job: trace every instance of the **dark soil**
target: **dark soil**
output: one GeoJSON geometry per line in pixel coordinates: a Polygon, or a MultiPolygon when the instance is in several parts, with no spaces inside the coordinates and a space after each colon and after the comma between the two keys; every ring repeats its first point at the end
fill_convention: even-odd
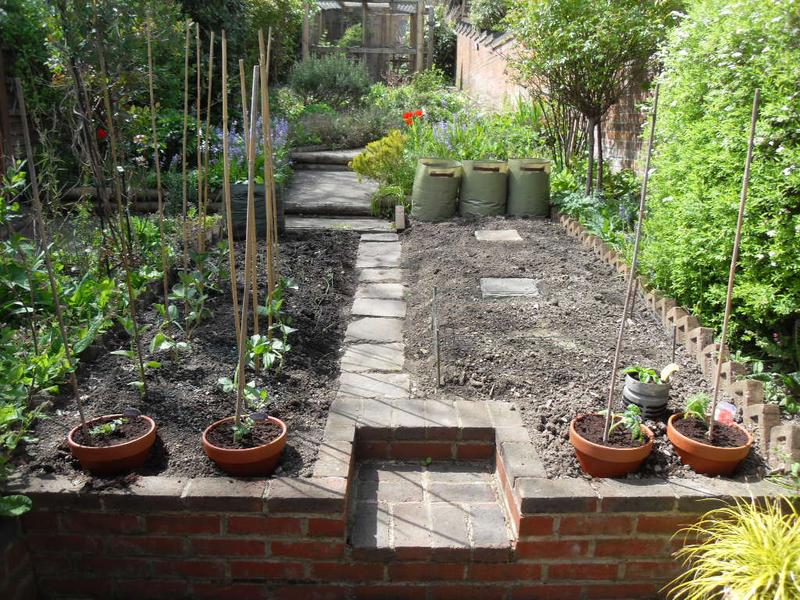
{"type": "Polygon", "coordinates": [[[706,444],[710,442],[712,446],[723,448],[731,448],[745,445],[747,441],[747,436],[739,429],[730,425],[721,423],[717,421],[714,428],[713,437],[710,441],[707,437],[708,431],[708,426],[703,422],[698,419],[692,418],[687,419],[681,418],[672,422],[676,430],[683,435],[695,441],[706,444]]]}
{"type": "MultiPolygon", "coordinates": [[[[268,413],[287,423],[288,442],[276,475],[311,476],[329,407],[338,387],[339,353],[356,284],[355,259],[359,236],[352,232],[288,232],[282,237],[277,269],[281,276],[293,278],[299,289],[287,291],[284,306],[297,331],[290,336],[291,349],[281,370],[255,376],[248,368],[248,380],[269,391],[268,413]]],[[[147,357],[161,361],[163,367],[147,372],[148,394],[144,399],[128,384],[138,378],[129,360],[107,352],[129,347],[130,341],[120,332],[107,336],[95,362],[81,364],[78,379],[88,415],[113,414],[132,406],[156,421],[158,434],[154,452],[139,474],[193,477],[223,474],[204,454],[201,443],[202,430],[215,421],[233,415],[236,396],[223,392],[218,379],[233,376],[237,355],[229,281],[225,277],[207,303],[214,315],[197,327],[189,341],[192,349],[174,360],[167,354],[147,357]]],[[[79,421],[74,402],[68,398],[57,402],[51,418],[38,422],[35,433],[40,442],[27,447],[27,454],[20,457],[23,472],[77,475],[80,470],[65,444],[66,432],[79,421]]],[[[142,348],[147,350],[160,320],[156,312],[149,308],[140,315],[147,328],[142,340],[142,348]]],[[[243,243],[236,243],[240,300],[242,296],[243,243]]],[[[257,271],[262,292],[266,289],[266,271],[261,265],[257,271]]],[[[181,331],[175,328],[169,330],[176,340],[185,339],[181,331]]]]}
{"type": "Polygon", "coordinates": [[[592,414],[586,416],[578,421],[575,426],[576,432],[586,440],[596,444],[614,448],[637,448],[643,446],[647,441],[646,436],[639,440],[633,440],[629,430],[621,426],[613,430],[609,434],[608,440],[604,442],[603,437],[605,426],[605,417],[601,415],[592,414]]]}
{"type": "Polygon", "coordinates": [[[236,442],[233,438],[233,423],[225,423],[210,430],[206,437],[211,444],[220,448],[231,449],[248,449],[268,444],[278,438],[282,430],[279,426],[271,422],[256,422],[252,427],[250,433],[244,435],[240,441],[236,442]]]}
{"type": "MultiPolygon", "coordinates": [[[[405,334],[407,369],[412,375],[412,391],[417,398],[439,395],[474,400],[501,400],[515,403],[550,477],[573,477],[583,475],[568,439],[569,422],[577,415],[604,409],[625,290],[623,278],[550,220],[507,219],[500,217],[473,222],[460,219],[438,224],[415,223],[403,236],[403,264],[410,289],[405,334]],[[538,281],[539,297],[482,299],[479,279],[483,277],[530,277],[538,281]],[[435,381],[436,363],[432,352],[431,301],[434,286],[438,287],[438,308],[444,388],[438,388],[435,381]],[[481,229],[517,229],[523,242],[477,242],[473,231],[481,229]]],[[[671,337],[638,296],[627,327],[620,366],[637,364],[662,369],[671,359],[671,337]]],[[[682,466],[666,436],[666,422],[645,422],[655,435],[654,450],[636,476],[695,476],[688,467],[682,466]]],[[[666,418],[682,409],[684,399],[692,393],[711,390],[694,358],[687,355],[679,344],[675,361],[682,369],[674,375],[666,418]]],[[[755,477],[764,473],[764,463],[754,452],[739,468],[738,476],[755,477]]],[[[619,373],[614,410],[621,411],[624,374],[619,373]]]]}
{"type": "MultiPolygon", "coordinates": [[[[118,445],[138,439],[148,433],[150,427],[150,423],[144,419],[140,418],[131,419],[127,417],[121,424],[117,425],[112,433],[105,435],[84,435],[82,429],[78,429],[73,436],[74,441],[81,445],[93,447],[109,447],[118,445]]],[[[115,419],[102,419],[104,420],[93,423],[89,431],[96,426],[104,424],[112,421],[115,419]]]]}

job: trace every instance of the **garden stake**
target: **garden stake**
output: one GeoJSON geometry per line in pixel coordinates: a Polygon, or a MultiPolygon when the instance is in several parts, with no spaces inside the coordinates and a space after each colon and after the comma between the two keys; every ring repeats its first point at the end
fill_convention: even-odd
{"type": "Polygon", "coordinates": [[[638,216],[630,274],[627,283],[627,291],[617,338],[615,352],[612,367],[605,416],[603,442],[607,442],[611,423],[611,417],[619,362],[628,313],[632,300],[631,296],[636,278],[636,273],[643,218],[644,220],[645,205],[655,131],[659,93],[659,85],[657,84],[655,89],[652,118],[648,143],[646,163],[640,197],[638,216]]]}
{"type": "Polygon", "coordinates": [[[215,34],[213,30],[210,32],[209,55],[208,73],[207,82],[207,93],[206,116],[204,146],[204,169],[205,173],[204,188],[201,205],[200,214],[201,225],[200,250],[202,253],[205,249],[206,237],[206,216],[209,197],[209,178],[210,132],[211,103],[212,101],[213,79],[214,46],[215,34]]]}
{"type": "MultiPolygon", "coordinates": [[[[243,121],[243,131],[245,134],[245,145],[248,158],[249,157],[251,144],[254,140],[249,133],[252,125],[254,126],[255,119],[251,117],[252,113],[252,108],[256,106],[254,96],[251,96],[251,112],[247,111],[247,89],[244,71],[244,63],[243,59],[239,59],[239,66],[243,121]]],[[[253,275],[250,288],[245,281],[244,293],[251,291],[253,299],[253,334],[258,335],[260,330],[259,321],[257,295],[257,278],[253,275]]],[[[252,250],[249,255],[246,251],[246,257],[249,256],[249,261],[255,264],[257,243],[255,232],[255,215],[252,222],[253,234],[251,237],[249,230],[251,226],[250,220],[246,222],[246,244],[253,246],[252,250]]],[[[249,269],[251,265],[247,264],[244,269],[249,269]]],[[[248,198],[251,192],[248,187],[248,198]]],[[[256,270],[255,265],[253,267],[253,274],[256,270]]],[[[254,69],[259,68],[254,65],[254,69]]]]}
{"type": "Polygon", "coordinates": [[[155,109],[153,63],[152,54],[152,39],[150,23],[146,27],[148,63],[148,77],[153,150],[156,175],[160,245],[162,272],[163,300],[166,320],[169,320],[168,300],[169,288],[167,255],[165,241],[163,195],[161,177],[160,160],[155,109]]]}
{"type": "Polygon", "coordinates": [[[677,342],[677,326],[673,324],[672,331],[672,338],[671,359],[671,363],[675,363],[675,358],[677,342]]]}
{"type": "Polygon", "coordinates": [[[125,277],[128,300],[128,308],[133,330],[133,340],[137,358],[137,363],[142,385],[142,394],[147,395],[147,387],[136,313],[135,294],[133,289],[131,269],[132,241],[129,213],[127,206],[123,207],[122,194],[124,183],[121,179],[116,133],[110,96],[107,83],[108,79],[102,42],[99,37],[99,28],[95,27],[97,50],[101,78],[104,83],[102,87],[104,107],[106,115],[106,124],[112,160],[112,174],[117,212],[119,232],[119,245],[125,277]],[[122,232],[123,227],[122,218],[125,219],[125,233],[122,232]]]}
{"type": "Polygon", "coordinates": [[[70,372],[70,379],[74,397],[78,408],[82,431],[84,436],[88,436],[83,404],[80,398],[73,360],[68,338],[53,267],[50,255],[50,247],[47,230],[43,217],[33,151],[28,126],[26,107],[20,78],[15,78],[15,83],[23,129],[23,134],[29,171],[36,224],[42,246],[47,272],[61,339],[64,349],[66,362],[70,372]]]}
{"type": "MultiPolygon", "coordinates": [[[[273,250],[273,259],[277,258],[279,249],[278,244],[277,198],[276,195],[272,158],[271,118],[267,119],[268,134],[267,138],[269,141],[270,155],[269,167],[270,165],[270,194],[272,213],[272,222],[273,226],[272,239],[274,247],[273,250]]],[[[266,65],[269,66],[271,57],[272,28],[268,28],[268,35],[266,53],[266,65]]],[[[266,108],[269,110],[269,103],[266,108]]],[[[275,279],[273,274],[273,284],[275,279]]]]}
{"type": "Polygon", "coordinates": [[[434,285],[432,301],[432,322],[434,353],[436,361],[436,369],[437,387],[442,387],[440,350],[438,321],[437,308],[437,299],[438,289],[434,285]]]}
{"type": "MultiPolygon", "coordinates": [[[[202,138],[201,101],[202,95],[201,62],[200,25],[197,22],[196,27],[196,132],[196,152],[197,174],[197,189],[198,215],[201,214],[203,183],[202,158],[202,150],[201,142],[202,138]]],[[[203,246],[201,244],[199,234],[196,244],[197,251],[202,251],[203,246]]]]}
{"type": "Polygon", "coordinates": [[[715,426],[715,416],[720,384],[721,369],[726,350],[727,337],[730,314],[732,310],[732,296],[741,240],[744,214],[749,185],[750,172],[753,155],[754,139],[760,100],[760,88],[756,88],[753,100],[748,146],[743,178],[735,235],[730,265],[724,317],[719,350],[715,372],[712,402],[710,410],[710,420],[708,432],[708,439],[713,441],[713,434],[715,426]]]}
{"type": "Polygon", "coordinates": [[[268,93],[268,58],[264,44],[263,30],[259,30],[260,74],[261,107],[262,115],[262,129],[264,160],[263,175],[265,192],[266,236],[267,288],[267,336],[271,338],[273,318],[271,309],[275,283],[273,252],[273,223],[275,215],[273,213],[273,195],[272,150],[270,126],[270,115],[268,93]]]}
{"type": "MultiPolygon", "coordinates": [[[[249,129],[245,130],[249,139],[247,146],[248,156],[248,172],[247,219],[245,251],[245,289],[242,302],[241,327],[239,338],[239,350],[236,409],[234,419],[234,426],[239,425],[244,403],[246,346],[247,338],[248,301],[247,287],[250,278],[255,279],[255,272],[250,255],[256,246],[250,242],[255,230],[254,181],[255,167],[255,119],[251,118],[249,129]]],[[[258,67],[254,65],[250,115],[255,115],[256,105],[256,95],[259,73],[258,67]]],[[[254,305],[254,315],[257,315],[257,305],[254,305]]],[[[240,70],[244,62],[240,59],[240,70]]]]}
{"type": "MultiPolygon", "coordinates": [[[[189,237],[187,217],[188,207],[188,183],[187,160],[188,116],[189,92],[189,45],[191,25],[191,21],[187,18],[186,25],[184,55],[184,107],[183,130],[181,158],[182,174],[182,223],[183,245],[183,270],[184,274],[188,274],[189,264],[189,237]]],[[[188,315],[188,303],[185,299],[184,304],[184,313],[188,315]]]]}
{"type": "Polygon", "coordinates": [[[234,242],[233,237],[233,231],[230,182],[229,136],[228,125],[227,50],[226,31],[222,30],[221,50],[222,56],[222,108],[223,130],[223,196],[225,204],[227,227],[228,251],[231,291],[236,337],[238,341],[240,332],[240,322],[238,310],[239,306],[234,242]]]}

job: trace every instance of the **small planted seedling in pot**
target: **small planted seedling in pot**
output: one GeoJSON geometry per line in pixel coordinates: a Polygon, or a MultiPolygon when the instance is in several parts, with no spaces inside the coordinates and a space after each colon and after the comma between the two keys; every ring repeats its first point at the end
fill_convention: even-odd
{"type": "Polygon", "coordinates": [[[670,417],[667,430],[668,437],[683,463],[690,465],[697,473],[712,474],[730,474],[749,453],[753,438],[744,428],[733,422],[721,422],[715,419],[712,438],[708,438],[711,420],[707,413],[713,398],[705,393],[698,393],[687,398],[684,411],[670,417]]]}
{"type": "Polygon", "coordinates": [[[678,365],[671,363],[658,372],[653,368],[634,365],[628,367],[622,371],[626,376],[623,391],[623,400],[626,405],[636,405],[642,410],[642,414],[645,419],[656,420],[664,417],[671,387],[671,381],[675,373],[679,371],[678,365]]]}
{"type": "Polygon", "coordinates": [[[619,477],[636,470],[652,451],[653,441],[653,433],[642,423],[641,410],[635,404],[629,404],[623,413],[611,413],[607,440],[603,441],[607,411],[579,416],[573,420],[570,427],[570,440],[575,448],[576,454],[583,470],[590,475],[597,477],[619,477]]]}

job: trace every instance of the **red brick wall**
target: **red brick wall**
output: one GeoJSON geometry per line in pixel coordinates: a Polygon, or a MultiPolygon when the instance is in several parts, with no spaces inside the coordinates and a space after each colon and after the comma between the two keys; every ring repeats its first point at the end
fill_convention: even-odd
{"type": "Polygon", "coordinates": [[[0,556],[2,560],[0,567],[0,597],[4,600],[32,600],[36,598],[36,591],[33,571],[29,553],[26,545],[19,537],[19,524],[17,520],[3,519],[0,523],[0,556]]]}

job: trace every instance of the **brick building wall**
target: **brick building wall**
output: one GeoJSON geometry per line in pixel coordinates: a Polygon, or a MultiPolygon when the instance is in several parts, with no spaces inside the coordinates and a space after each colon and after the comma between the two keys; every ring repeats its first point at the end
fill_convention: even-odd
{"type": "MultiPolygon", "coordinates": [[[[457,23],[456,86],[487,107],[500,110],[506,104],[526,95],[525,89],[514,82],[507,58],[513,50],[515,40],[508,34],[495,34],[478,30],[465,21],[457,23]]],[[[612,108],[604,122],[603,132],[604,140],[603,146],[604,156],[614,169],[634,168],[642,146],[641,133],[645,117],[638,108],[647,95],[637,88],[622,98],[618,105],[612,108]]]]}

